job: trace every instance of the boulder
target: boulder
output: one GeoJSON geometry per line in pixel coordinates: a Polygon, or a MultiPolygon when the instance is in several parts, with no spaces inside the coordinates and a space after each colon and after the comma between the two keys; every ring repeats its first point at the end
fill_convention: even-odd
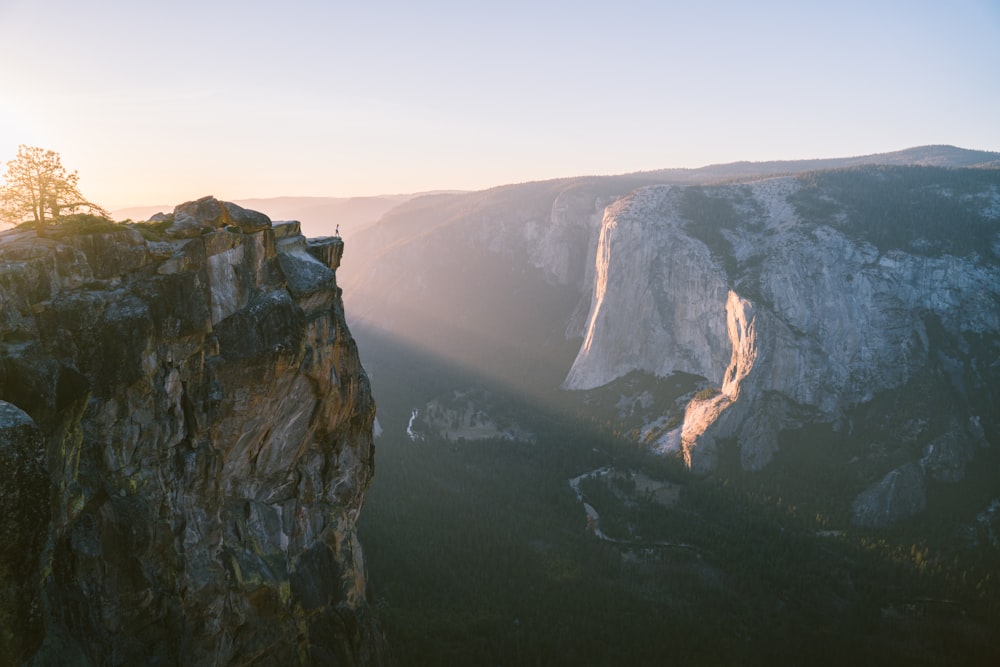
{"type": "Polygon", "coordinates": [[[852,504],[852,521],[855,525],[884,528],[922,511],[926,505],[926,499],[923,470],[916,463],[907,463],[891,471],[880,480],[861,493],[852,504]]]}
{"type": "Polygon", "coordinates": [[[190,238],[219,229],[231,226],[246,234],[258,232],[271,227],[271,221],[265,214],[243,208],[230,202],[221,202],[210,195],[200,199],[182,204],[174,208],[173,223],[166,232],[170,238],[190,238]]]}

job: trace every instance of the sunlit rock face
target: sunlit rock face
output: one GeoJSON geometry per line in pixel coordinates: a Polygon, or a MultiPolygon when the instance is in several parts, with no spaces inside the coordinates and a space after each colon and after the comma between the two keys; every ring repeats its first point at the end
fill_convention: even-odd
{"type": "Polygon", "coordinates": [[[354,528],[373,470],[372,428],[376,406],[345,319],[335,273],[344,247],[339,239],[305,240],[295,223],[272,224],[264,215],[209,198],[177,206],[172,221],[140,232],[129,228],[96,234],[13,230],[0,236],[0,455],[24,472],[0,478],[2,509],[23,508],[3,524],[4,534],[31,506],[44,515],[41,538],[21,532],[22,554],[4,553],[3,572],[36,572],[17,592],[4,588],[5,615],[12,598],[24,607],[24,631],[17,639],[18,659],[43,664],[120,664],[261,665],[383,664],[386,649],[366,602],[363,558],[354,528]]]}
{"type": "MultiPolygon", "coordinates": [[[[1000,266],[997,241],[1000,230],[1000,190],[988,174],[972,193],[950,192],[946,186],[930,183],[920,191],[930,205],[951,206],[974,221],[986,241],[972,250],[909,230],[900,238],[877,237],[853,216],[860,215],[822,190],[806,192],[808,178],[775,178],[747,184],[691,188],[662,185],[640,189],[606,209],[596,254],[594,290],[583,343],[563,386],[572,389],[592,389],[637,369],[661,376],[677,371],[705,376],[719,391],[692,399],[687,408],[681,435],[683,454],[692,469],[704,473],[716,468],[722,441],[736,441],[742,468],[754,470],[769,464],[778,449],[778,433],[811,422],[825,422],[849,431],[852,411],[884,392],[902,388],[930,369],[966,401],[945,424],[914,418],[915,440],[930,441],[918,466],[904,468],[905,492],[874,490],[858,507],[859,522],[882,525],[906,514],[900,505],[921,505],[913,469],[941,480],[959,480],[975,448],[988,445],[978,419],[997,405],[992,391],[1000,320],[1000,266]],[[804,218],[805,201],[823,212],[804,218]],[[893,509],[870,509],[880,503],[893,509]]],[[[947,217],[938,222],[947,231],[947,217]]]]}
{"type": "Polygon", "coordinates": [[[678,369],[711,378],[720,384],[729,357],[725,306],[728,292],[726,274],[705,244],[688,235],[680,225],[662,225],[661,217],[670,216],[674,190],[665,186],[640,189],[606,208],[596,254],[593,300],[582,347],[564,383],[568,389],[588,389],[600,386],[639,368],[664,376],[678,369]]]}

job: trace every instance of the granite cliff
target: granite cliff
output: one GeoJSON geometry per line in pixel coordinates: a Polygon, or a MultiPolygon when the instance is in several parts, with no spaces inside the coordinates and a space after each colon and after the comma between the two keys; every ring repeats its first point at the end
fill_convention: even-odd
{"type": "Polygon", "coordinates": [[[265,215],[209,198],[183,204],[156,223],[8,231],[0,235],[0,463],[6,468],[0,483],[0,570],[0,651],[10,664],[383,665],[389,654],[366,602],[364,563],[354,526],[373,472],[372,428],[375,409],[368,381],[346,323],[336,275],[344,245],[339,238],[304,239],[297,223],[272,223],[265,215]]]}
{"type": "Polygon", "coordinates": [[[856,523],[884,525],[924,509],[924,479],[958,482],[977,451],[989,445],[986,433],[996,433],[998,341],[1000,337],[1000,179],[995,171],[952,172],[911,168],[883,168],[694,188],[658,186],[639,189],[606,209],[596,255],[594,292],[584,341],[564,384],[569,389],[596,388],[637,369],[661,377],[679,371],[704,377],[715,391],[701,392],[687,404],[681,425],[661,436],[660,446],[680,451],[691,468],[704,474],[717,467],[723,442],[734,442],[743,469],[759,470],[774,458],[781,433],[811,423],[826,423],[849,439],[854,429],[866,429],[868,439],[877,440],[878,422],[893,423],[893,468],[858,497],[853,508],[856,523]],[[865,415],[858,409],[894,391],[907,395],[892,410],[865,415]]]}

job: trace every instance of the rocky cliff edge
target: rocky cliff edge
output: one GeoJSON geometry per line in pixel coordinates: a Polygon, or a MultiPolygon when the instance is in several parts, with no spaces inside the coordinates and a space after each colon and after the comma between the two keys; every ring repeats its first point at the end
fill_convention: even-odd
{"type": "Polygon", "coordinates": [[[369,383],[346,323],[335,273],[344,247],[339,238],[305,240],[295,222],[273,224],[266,216],[210,197],[178,206],[172,214],[146,224],[11,230],[0,235],[0,528],[0,650],[7,663],[95,665],[144,664],[228,665],[383,664],[388,653],[365,600],[364,565],[354,526],[373,472],[372,428],[375,410],[369,383]]]}

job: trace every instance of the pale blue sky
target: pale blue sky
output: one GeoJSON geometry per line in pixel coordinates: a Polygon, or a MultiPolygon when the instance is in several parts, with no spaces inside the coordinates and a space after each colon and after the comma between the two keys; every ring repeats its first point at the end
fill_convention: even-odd
{"type": "Polygon", "coordinates": [[[1000,0],[932,2],[591,2],[366,2],[248,1],[0,0],[0,162],[12,158],[20,142],[56,150],[68,168],[79,170],[83,194],[108,207],[173,204],[210,193],[226,199],[287,195],[355,195],[474,188],[563,176],[697,166],[718,162],[858,155],[934,143],[1000,151],[1000,0]]]}

